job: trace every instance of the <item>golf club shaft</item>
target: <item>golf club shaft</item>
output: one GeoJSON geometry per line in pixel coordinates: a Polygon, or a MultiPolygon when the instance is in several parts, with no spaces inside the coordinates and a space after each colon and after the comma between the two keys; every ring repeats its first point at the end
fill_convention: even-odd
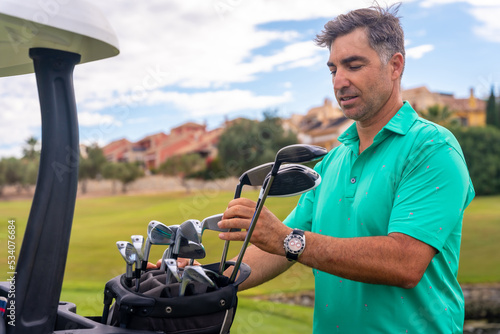
{"type": "Polygon", "coordinates": [[[275,177],[275,174],[271,174],[271,176],[262,196],[258,200],[256,206],[256,210],[253,216],[243,244],[236,262],[232,273],[230,277],[229,283],[231,284],[235,281],[237,273],[241,264],[242,260],[251,238],[253,231],[254,230],[264,204],[270,189],[275,177]]]}
{"type": "MultiPolygon", "coordinates": [[[[225,269],[225,263],[226,261],[229,248],[230,241],[226,240],[224,244],[224,246],[220,262],[219,273],[222,275],[225,269]]],[[[234,199],[240,198],[243,184],[240,182],[236,187],[234,199]]],[[[229,232],[233,231],[230,228],[229,232]]]]}

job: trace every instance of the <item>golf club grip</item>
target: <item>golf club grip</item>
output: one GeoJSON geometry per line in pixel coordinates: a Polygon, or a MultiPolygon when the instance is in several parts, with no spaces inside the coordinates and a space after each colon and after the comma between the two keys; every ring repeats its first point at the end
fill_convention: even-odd
{"type": "Polygon", "coordinates": [[[272,184],[274,180],[274,175],[271,174],[271,176],[267,185],[261,198],[259,197],[256,207],[256,210],[252,219],[239,255],[235,264],[234,269],[230,277],[229,283],[232,284],[235,280],[238,271],[240,266],[247,247],[249,243],[262,209],[272,184]]]}
{"type": "Polygon", "coordinates": [[[240,198],[242,189],[242,185],[240,182],[236,187],[235,192],[234,199],[240,198]]]}

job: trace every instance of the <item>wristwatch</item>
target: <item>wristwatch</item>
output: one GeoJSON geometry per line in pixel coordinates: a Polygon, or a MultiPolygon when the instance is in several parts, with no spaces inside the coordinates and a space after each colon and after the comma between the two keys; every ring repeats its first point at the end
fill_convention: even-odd
{"type": "Polygon", "coordinates": [[[290,261],[297,261],[298,257],[301,255],[304,250],[306,243],[304,231],[298,229],[294,229],[284,240],[284,247],[285,253],[286,258],[290,261]]]}

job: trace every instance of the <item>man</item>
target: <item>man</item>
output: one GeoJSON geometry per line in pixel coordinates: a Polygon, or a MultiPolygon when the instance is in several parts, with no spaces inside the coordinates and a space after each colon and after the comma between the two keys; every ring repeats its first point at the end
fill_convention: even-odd
{"type": "MultiPolygon", "coordinates": [[[[297,206],[282,224],[266,207],[262,212],[243,261],[252,267],[252,274],[241,288],[246,289],[260,284],[282,273],[292,265],[291,259],[313,268],[316,292],[313,333],[462,333],[464,314],[463,296],[457,278],[463,212],[475,195],[459,144],[449,131],[419,117],[407,102],[403,102],[401,92],[401,78],[405,64],[404,37],[395,6],[386,10],[378,7],[354,10],[327,23],[323,32],[317,36],[317,44],[330,48],[330,56],[327,64],[331,72],[335,96],[346,117],[357,121],[338,139],[342,144],[330,152],[315,168],[321,174],[323,182],[317,189],[302,195],[297,206]],[[293,236],[306,245],[298,257],[291,252],[288,236],[293,236]],[[306,232],[293,232],[295,228],[306,232]]],[[[219,225],[224,228],[248,228],[256,202],[242,198],[230,202],[219,225]]],[[[222,240],[244,240],[246,231],[219,234],[222,240]]]]}

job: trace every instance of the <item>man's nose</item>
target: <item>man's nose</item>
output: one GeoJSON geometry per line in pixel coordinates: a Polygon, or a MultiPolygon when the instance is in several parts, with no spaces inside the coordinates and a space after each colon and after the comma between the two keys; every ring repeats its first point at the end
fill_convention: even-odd
{"type": "Polygon", "coordinates": [[[333,86],[335,91],[337,91],[347,87],[351,84],[344,70],[340,69],[336,69],[338,70],[333,78],[333,86]]]}

